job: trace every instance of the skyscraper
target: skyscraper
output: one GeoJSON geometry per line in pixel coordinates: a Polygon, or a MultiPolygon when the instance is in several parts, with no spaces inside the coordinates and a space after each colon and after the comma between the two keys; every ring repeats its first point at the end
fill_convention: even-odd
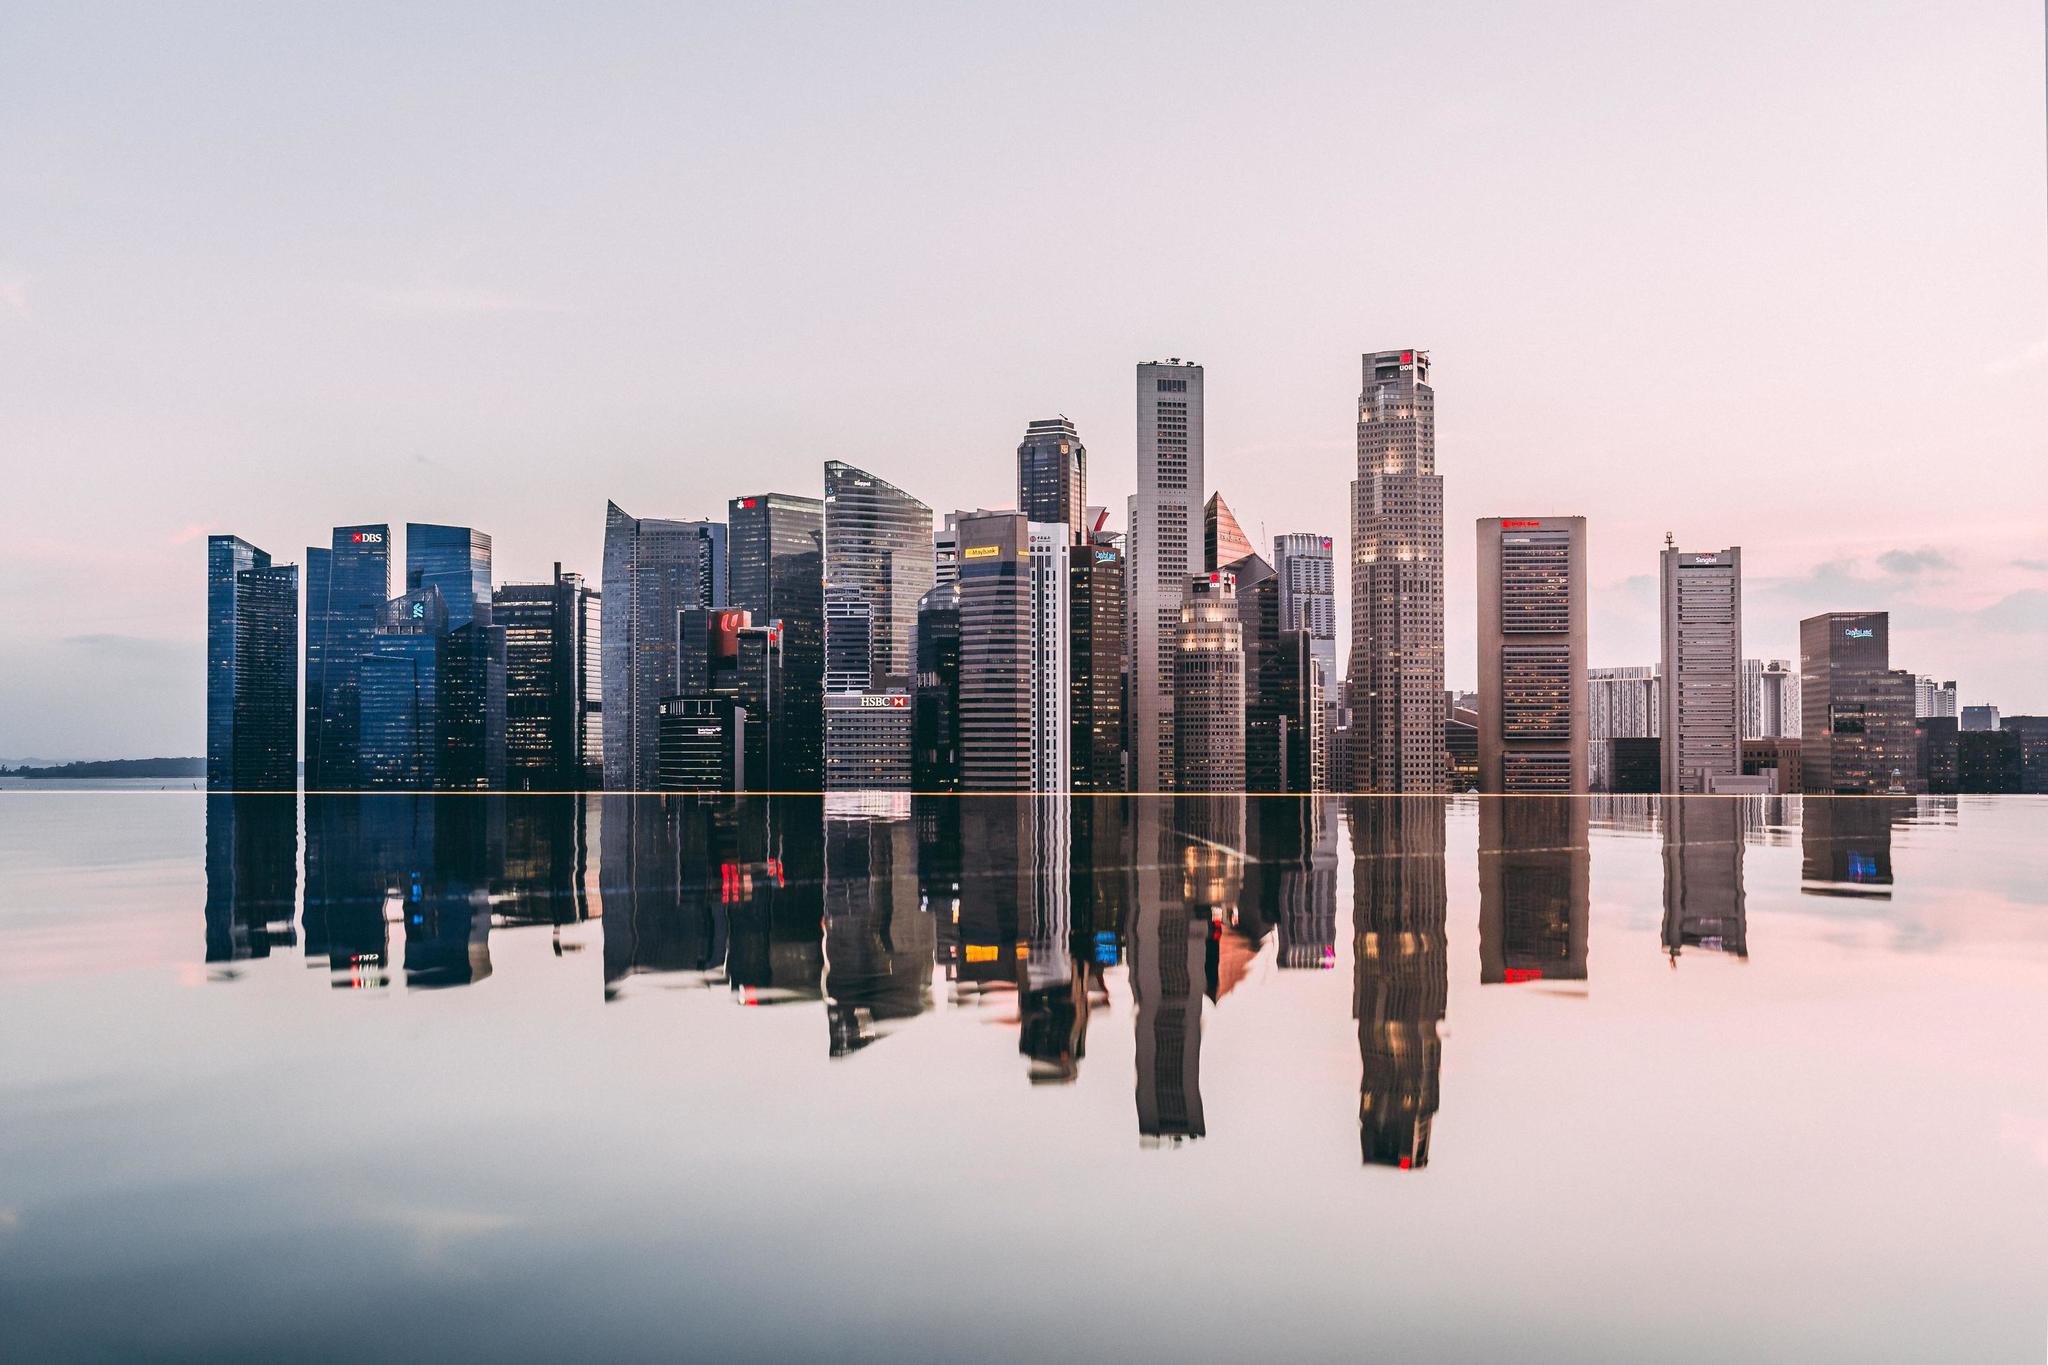
{"type": "Polygon", "coordinates": [[[272,565],[269,554],[235,535],[213,535],[208,540],[207,623],[207,778],[209,790],[296,790],[297,783],[296,709],[297,705],[298,570],[296,565],[272,565]]]}
{"type": "Polygon", "coordinates": [[[447,608],[439,587],[415,588],[387,603],[360,668],[359,783],[362,788],[430,790],[443,787],[448,723],[453,709],[447,703],[451,667],[447,608]]]}
{"type": "MultiPolygon", "coordinates": [[[[1283,631],[1307,630],[1311,638],[1310,650],[1318,675],[1323,698],[1322,743],[1326,751],[1336,722],[1341,676],[1336,660],[1333,538],[1313,533],[1287,533],[1275,537],[1273,563],[1279,577],[1280,627],[1283,631]]],[[[1344,786],[1349,774],[1339,774],[1336,781],[1325,785],[1344,786]]]]}
{"type": "Polygon", "coordinates": [[[1174,657],[1186,584],[1198,568],[1204,472],[1204,373],[1201,366],[1176,359],[1137,365],[1137,490],[1128,502],[1126,551],[1127,669],[1130,687],[1127,740],[1132,784],[1140,791],[1170,790],[1175,776],[1174,657]]]}
{"type": "Polygon", "coordinates": [[[827,589],[855,593],[870,609],[871,690],[906,690],[915,668],[913,641],[918,601],[935,583],[931,508],[875,475],[836,460],[825,462],[824,537],[824,581],[827,589]]]}
{"type": "Polygon", "coordinates": [[[390,591],[390,540],[388,524],[334,527],[330,548],[307,548],[304,736],[305,784],[308,791],[353,789],[357,784],[356,761],[360,668],[390,591]]]}
{"type": "Polygon", "coordinates": [[[1613,792],[1612,749],[1607,741],[1617,738],[1655,737],[1659,732],[1661,681],[1657,669],[1647,665],[1588,669],[1589,789],[1598,792],[1613,792]]]}
{"type": "Polygon", "coordinates": [[[1029,521],[1067,526],[1070,539],[1086,533],[1086,451],[1072,422],[1063,415],[1055,418],[1032,420],[1017,451],[1018,506],[1029,521]]]}
{"type": "Polygon", "coordinates": [[[961,588],[956,581],[937,585],[921,599],[916,639],[917,661],[912,710],[913,778],[915,790],[922,792],[955,791],[960,785],[961,588]]]}
{"type": "Polygon", "coordinates": [[[1191,577],[1183,605],[1174,658],[1176,791],[1233,793],[1245,791],[1246,662],[1242,624],[1238,612],[1234,575],[1225,570],[1191,577]]]}
{"type": "Polygon", "coordinates": [[[1662,790],[1667,793],[1698,794],[1710,791],[1713,778],[1739,776],[1742,711],[1741,662],[1741,547],[1705,553],[1681,551],[1668,544],[1660,557],[1662,652],[1661,736],[1662,790]]]}
{"type": "Polygon", "coordinates": [[[1886,793],[1896,784],[1906,791],[1919,784],[1919,765],[1914,723],[1912,674],[1889,669],[1887,612],[1833,612],[1801,621],[1802,759],[1804,791],[1818,795],[1886,793]]]}
{"type": "Polygon", "coordinates": [[[1487,793],[1584,793],[1589,784],[1586,664],[1586,520],[1582,517],[1482,518],[1478,523],[1478,638],[1480,791],[1487,793]]]}
{"type": "Polygon", "coordinates": [[[677,679],[676,636],[678,613],[685,606],[724,607],[727,599],[726,527],[716,522],[632,518],[614,503],[608,503],[602,581],[602,655],[604,783],[607,790],[653,790],[658,760],[658,703],[675,692],[677,679]]]}
{"type": "Polygon", "coordinates": [[[959,539],[960,665],[960,759],[962,788],[972,791],[1064,790],[1069,776],[1071,741],[1068,589],[1070,532],[1063,523],[1032,523],[1020,512],[980,512],[952,518],[959,539]]]}
{"type": "Polygon", "coordinates": [[[1953,680],[1941,681],[1929,676],[1915,677],[1915,719],[1930,717],[1958,717],[1957,683],[1953,680]]]}
{"type": "Polygon", "coordinates": [[[1220,492],[1211,495],[1204,507],[1204,561],[1200,567],[1204,571],[1216,571],[1255,553],[1255,549],[1220,492]]]}
{"type": "Polygon", "coordinates": [[[1366,1164],[1418,1170],[1428,1164],[1433,1117],[1439,1108],[1441,1029],[1448,993],[1444,804],[1424,797],[1396,801],[1352,801],[1348,811],[1354,857],[1354,1017],[1358,1030],[1362,1069],[1359,1112],[1362,1156],[1366,1164]]]}
{"type": "Polygon", "coordinates": [[[506,636],[506,786],[521,791],[574,791],[588,788],[602,781],[602,723],[599,594],[556,563],[551,582],[502,585],[493,592],[493,618],[506,636]]]}
{"type": "Polygon", "coordinates": [[[447,634],[442,646],[439,724],[443,747],[435,786],[464,789],[502,789],[506,779],[506,650],[504,632],[492,619],[492,537],[468,527],[409,523],[406,529],[406,577],[409,591],[437,590],[447,615],[447,634]]]}
{"type": "Polygon", "coordinates": [[[829,694],[867,691],[874,672],[874,637],[875,627],[873,607],[855,588],[826,587],[824,596],[826,639],[823,679],[824,693],[829,694]]]}
{"type": "Polygon", "coordinates": [[[1308,792],[1317,778],[1321,763],[1321,696],[1315,677],[1309,633],[1281,630],[1281,582],[1275,570],[1257,553],[1248,553],[1219,567],[1234,580],[1244,659],[1245,715],[1245,790],[1255,792],[1308,792]]]}
{"type": "Polygon", "coordinates": [[[908,791],[912,788],[912,697],[905,691],[852,693],[828,693],[825,699],[825,791],[889,790],[908,791]]]}
{"type": "Polygon", "coordinates": [[[773,722],[777,736],[769,780],[777,791],[815,791],[821,788],[825,633],[823,546],[823,502],[817,499],[774,493],[732,499],[728,507],[731,544],[730,604],[748,611],[755,627],[780,622],[783,702],[773,722]]]}
{"type": "Polygon", "coordinates": [[[1075,546],[1070,574],[1072,761],[1070,787],[1076,791],[1120,791],[1125,788],[1123,723],[1124,571],[1121,537],[1099,529],[1101,518],[1095,518],[1089,541],[1075,546]]]}
{"type": "Polygon", "coordinates": [[[1745,659],[1742,664],[1743,686],[1743,739],[1796,737],[1801,733],[1800,679],[1793,662],[1788,660],[1745,659]]]}
{"type": "Polygon", "coordinates": [[[1357,433],[1357,477],[1352,487],[1351,773],[1344,779],[1352,790],[1383,792],[1435,792],[1444,789],[1444,721],[1442,480],[1434,471],[1434,398],[1427,352],[1410,349],[1365,354],[1357,433]]]}

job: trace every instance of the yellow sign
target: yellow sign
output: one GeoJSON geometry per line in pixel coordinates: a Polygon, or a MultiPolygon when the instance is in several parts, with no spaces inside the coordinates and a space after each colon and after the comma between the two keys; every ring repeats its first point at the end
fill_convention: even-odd
{"type": "Polygon", "coordinates": [[[986,546],[976,546],[965,548],[961,553],[963,558],[970,559],[992,557],[999,555],[1001,549],[997,546],[990,545],[986,546]]]}

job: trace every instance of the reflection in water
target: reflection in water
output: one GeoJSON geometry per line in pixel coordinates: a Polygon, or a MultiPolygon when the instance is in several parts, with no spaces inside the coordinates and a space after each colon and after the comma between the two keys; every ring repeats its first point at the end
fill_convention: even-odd
{"type": "Polygon", "coordinates": [[[1361,1146],[1364,1162],[1413,1170],[1427,1165],[1432,1122],[1439,1105],[1440,1035],[1448,998],[1444,804],[1434,799],[1391,797],[1352,800],[1348,809],[1354,860],[1354,971],[1353,1016],[1357,1023],[1362,1071],[1359,1100],[1361,1146]]]}
{"type": "Polygon", "coordinates": [[[1487,984],[1544,981],[1582,982],[1586,980],[1589,907],[1588,801],[1566,797],[1513,797],[1481,800],[1479,852],[1481,981],[1487,984]]]}
{"type": "Polygon", "coordinates": [[[1672,802],[1663,823],[1664,901],[1663,942],[1674,968],[1683,948],[1698,948],[1747,959],[1746,914],[1743,867],[1746,830],[1758,822],[1757,797],[1672,802]]]}
{"type": "Polygon", "coordinates": [[[1360,1142],[1365,1163],[1417,1169],[1428,1165],[1448,991],[1446,819],[1478,821],[1481,983],[1585,982],[1589,917],[1589,820],[1620,837],[1662,836],[1664,951],[1749,955],[1745,847],[1801,840],[1805,893],[1888,897],[1893,886],[1892,825],[1920,817],[1955,822],[1957,804],[1908,799],[1501,799],[1329,798],[942,798],[828,805],[814,798],[470,797],[391,794],[305,799],[303,909],[293,925],[300,829],[293,797],[209,797],[205,831],[207,961],[259,958],[296,946],[340,988],[463,986],[490,978],[492,930],[547,926],[564,952],[563,927],[601,920],[605,999],[650,989],[726,989],[743,1005],[822,1004],[829,1056],[846,1058],[932,1011],[935,975],[950,1007],[1015,1030],[1028,1082],[1061,1085],[1080,1078],[1090,1028],[1129,991],[1140,1141],[1165,1146],[1206,1135],[1200,1068],[1204,1015],[1241,990],[1289,989],[1334,964],[1339,814],[1353,853],[1352,1013],[1358,1033],[1360,1142]]]}

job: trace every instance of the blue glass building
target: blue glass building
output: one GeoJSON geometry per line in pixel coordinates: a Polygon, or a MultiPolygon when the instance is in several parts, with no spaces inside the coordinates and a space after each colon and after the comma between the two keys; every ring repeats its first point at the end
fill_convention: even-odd
{"type": "Polygon", "coordinates": [[[446,614],[446,639],[440,648],[437,696],[440,749],[434,780],[423,785],[467,789],[502,789],[506,784],[506,643],[503,629],[494,623],[492,611],[492,541],[489,535],[467,527],[409,523],[406,529],[407,601],[417,592],[437,591],[446,614]]]}
{"type": "Polygon", "coordinates": [[[308,791],[352,789],[358,785],[357,762],[360,666],[369,649],[390,592],[390,538],[388,524],[337,527],[333,530],[331,548],[309,547],[307,552],[304,731],[305,781],[308,791]]]}
{"type": "Polygon", "coordinates": [[[207,598],[207,777],[210,790],[296,790],[296,713],[297,697],[298,571],[295,565],[273,566],[269,554],[236,536],[209,536],[207,598]]]}
{"type": "Polygon", "coordinates": [[[608,790],[654,790],[658,765],[659,702],[677,692],[679,665],[677,644],[679,613],[686,607],[720,608],[727,605],[727,527],[715,521],[682,521],[631,517],[615,504],[608,502],[601,587],[601,653],[604,787],[608,790]]]}
{"type": "Polygon", "coordinates": [[[446,713],[444,705],[449,640],[448,611],[437,587],[414,590],[388,603],[360,667],[359,748],[359,782],[364,788],[432,789],[442,787],[446,713]]]}

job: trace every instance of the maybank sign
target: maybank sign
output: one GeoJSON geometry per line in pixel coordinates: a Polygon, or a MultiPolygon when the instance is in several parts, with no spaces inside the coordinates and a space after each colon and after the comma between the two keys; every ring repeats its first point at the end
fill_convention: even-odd
{"type": "Polygon", "coordinates": [[[961,557],[967,559],[975,559],[993,557],[1000,555],[1000,547],[992,545],[966,547],[961,552],[961,557]]]}

